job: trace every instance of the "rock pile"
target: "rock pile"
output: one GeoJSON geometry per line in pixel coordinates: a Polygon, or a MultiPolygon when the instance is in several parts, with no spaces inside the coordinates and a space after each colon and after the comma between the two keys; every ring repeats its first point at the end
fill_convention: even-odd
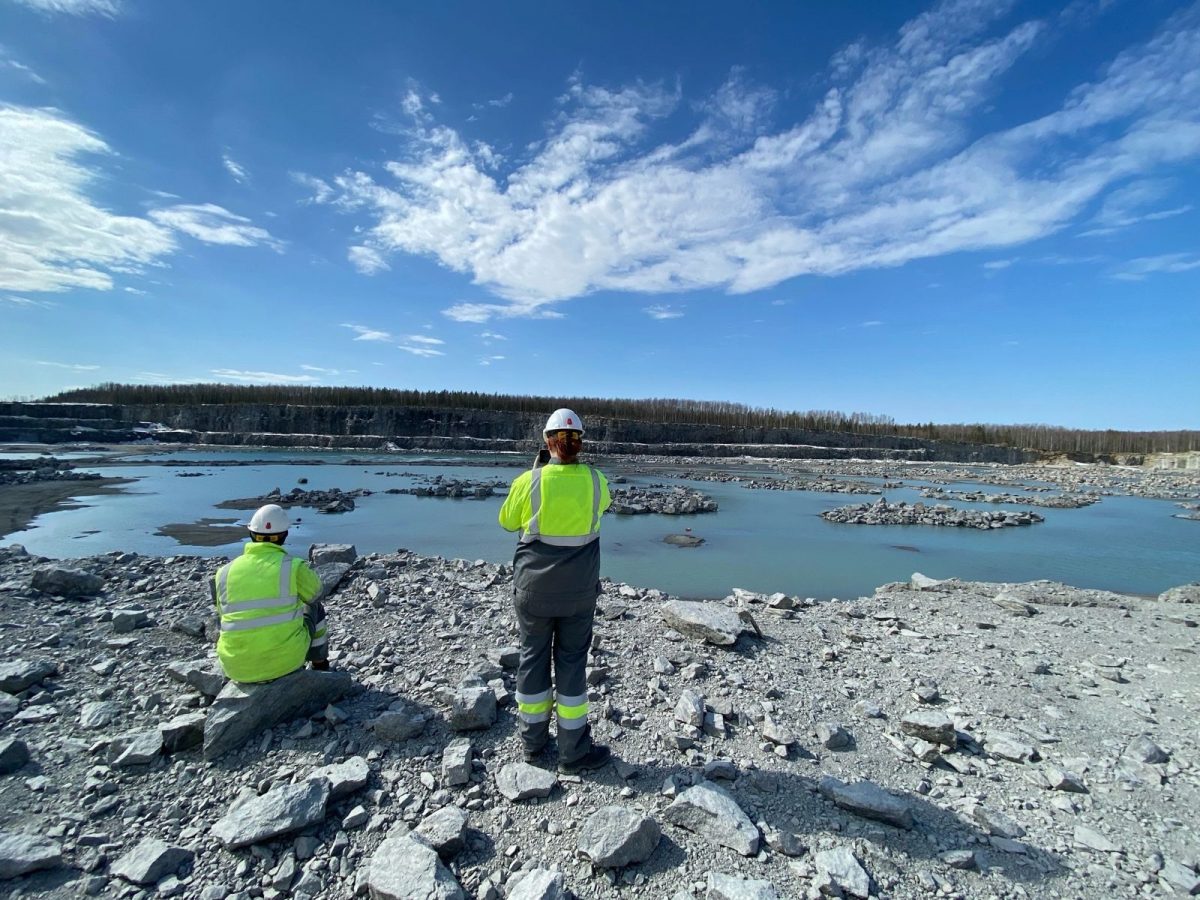
{"type": "Polygon", "coordinates": [[[515,626],[508,567],[400,553],[362,557],[347,547],[314,547],[312,559],[335,575],[328,601],[334,673],[302,672],[254,689],[225,684],[214,664],[207,579],[224,560],[115,554],[60,563],[0,549],[0,610],[8,639],[0,675],[0,873],[6,892],[44,896],[248,898],[609,898],[955,897],[964,898],[1163,896],[1200,892],[1200,843],[1189,812],[1200,803],[1194,622],[1184,615],[1195,585],[1158,602],[1044,583],[993,584],[924,578],[884,585],[870,597],[830,602],[738,591],[723,601],[687,602],[606,581],[587,674],[595,735],[614,749],[614,763],[586,778],[556,774],[552,752],[531,766],[519,756],[513,707],[515,626]],[[88,594],[51,593],[78,578],[88,594]]]}
{"type": "Polygon", "coordinates": [[[371,495],[371,491],[364,489],[357,489],[346,491],[336,488],[308,491],[297,487],[283,494],[279,488],[275,488],[267,494],[260,497],[233,499],[216,504],[219,508],[245,510],[252,510],[266,504],[276,504],[284,508],[296,506],[316,508],[319,513],[341,513],[355,510],[355,499],[371,495]]]}
{"type": "Polygon", "coordinates": [[[842,524],[888,525],[926,525],[952,527],[966,527],[986,530],[1006,527],[1030,525],[1044,521],[1043,517],[1031,511],[1022,511],[1009,513],[957,508],[944,505],[927,506],[920,502],[910,505],[903,502],[892,504],[882,497],[874,503],[840,507],[822,512],[821,517],[827,521],[842,524]]]}
{"type": "Polygon", "coordinates": [[[666,489],[630,487],[611,489],[612,504],[608,512],[617,515],[637,515],[650,514],[675,515],[691,515],[718,511],[718,504],[712,497],[697,491],[674,486],[666,489]]]}
{"type": "Polygon", "coordinates": [[[1044,508],[1075,509],[1091,505],[1100,501],[1101,497],[1097,494],[1066,494],[1043,496],[1033,493],[1028,494],[992,493],[981,491],[970,491],[948,490],[936,486],[920,490],[921,496],[927,499],[1018,505],[1026,505],[1044,508]]]}

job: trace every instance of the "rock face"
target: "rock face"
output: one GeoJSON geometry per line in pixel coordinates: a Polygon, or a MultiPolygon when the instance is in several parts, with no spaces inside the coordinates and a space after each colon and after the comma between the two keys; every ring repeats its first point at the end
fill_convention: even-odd
{"type": "Polygon", "coordinates": [[[745,856],[753,856],[759,849],[760,833],[730,794],[714,784],[703,782],[686,790],[676,798],[663,814],[665,820],[702,836],[714,843],[727,847],[745,856]]]}
{"type": "Polygon", "coordinates": [[[660,606],[660,612],[666,624],[681,633],[720,646],[732,646],[747,628],[736,611],[717,603],[675,600],[671,600],[660,606]]]}
{"type": "Polygon", "coordinates": [[[464,894],[451,872],[443,865],[437,853],[417,835],[392,832],[379,846],[368,863],[367,883],[372,900],[463,900],[464,894]]]}
{"type": "Polygon", "coordinates": [[[104,581],[100,576],[88,573],[80,570],[55,566],[46,566],[35,571],[31,583],[32,589],[67,598],[90,597],[100,593],[104,586],[104,581]]]}
{"type": "Polygon", "coordinates": [[[580,854],[599,867],[614,868],[642,862],[652,854],[661,837],[659,826],[653,819],[635,810],[619,806],[607,806],[599,809],[586,820],[580,829],[577,845],[580,854]]]}
{"type": "Polygon", "coordinates": [[[344,672],[320,672],[302,669],[274,681],[261,684],[244,685],[231,682],[222,691],[209,710],[204,736],[204,755],[206,759],[214,759],[240,746],[247,740],[277,723],[312,714],[345,695],[353,685],[352,675],[344,672]]]}
{"type": "Polygon", "coordinates": [[[7,879],[38,870],[56,867],[62,864],[62,849],[59,844],[40,835],[0,831],[0,879],[7,879]]]}
{"type": "Polygon", "coordinates": [[[914,823],[911,810],[907,803],[895,797],[869,781],[863,781],[847,784],[831,776],[821,777],[818,787],[820,793],[841,807],[864,817],[879,820],[903,829],[911,829],[914,823]]]}
{"type": "Polygon", "coordinates": [[[112,874],[132,883],[142,885],[154,884],[169,875],[175,874],[184,863],[191,861],[194,855],[192,851],[179,847],[172,847],[165,842],[154,838],[146,838],[121,857],[112,867],[112,874]]]}
{"type": "Polygon", "coordinates": [[[226,813],[210,830],[228,849],[234,849],[263,841],[307,827],[324,819],[326,804],[330,795],[329,783],[322,778],[295,785],[280,785],[272,788],[264,795],[247,794],[236,800],[226,813]]]}

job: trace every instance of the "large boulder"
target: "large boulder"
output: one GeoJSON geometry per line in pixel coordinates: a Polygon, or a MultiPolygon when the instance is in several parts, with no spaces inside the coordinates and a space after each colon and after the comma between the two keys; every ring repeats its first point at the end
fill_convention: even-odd
{"type": "Polygon", "coordinates": [[[68,598],[89,597],[94,596],[103,590],[104,582],[101,577],[81,570],[55,566],[44,566],[34,571],[31,583],[33,589],[46,593],[68,598]]]}
{"type": "Polygon", "coordinates": [[[903,732],[934,744],[939,744],[953,749],[958,741],[954,722],[945,713],[930,709],[919,709],[904,715],[899,725],[903,732]]]}
{"type": "Polygon", "coordinates": [[[323,779],[313,779],[294,785],[278,784],[262,796],[250,792],[243,794],[231,805],[226,814],[210,830],[229,850],[257,843],[307,827],[324,819],[330,792],[329,782],[323,779]]]}
{"type": "Polygon", "coordinates": [[[331,563],[351,565],[357,560],[357,551],[355,546],[350,544],[330,544],[313,544],[309,551],[309,562],[314,566],[320,566],[331,563]]]}
{"type": "Polygon", "coordinates": [[[577,843],[578,851],[596,866],[606,868],[615,868],[646,861],[659,843],[661,833],[658,824],[651,818],[638,811],[615,805],[600,807],[584,822],[579,832],[577,843]]]}
{"type": "Polygon", "coordinates": [[[0,663],[0,690],[12,694],[18,693],[42,681],[47,677],[58,672],[57,664],[48,660],[30,660],[18,659],[8,662],[0,663]]]}
{"type": "Polygon", "coordinates": [[[351,690],[353,683],[352,675],[342,672],[323,672],[301,669],[273,681],[260,684],[228,683],[215,700],[208,713],[204,737],[204,757],[211,760],[242,745],[247,740],[278,723],[313,714],[339,699],[351,690]]]}
{"type": "Polygon", "coordinates": [[[177,681],[187,684],[206,696],[217,697],[228,681],[217,660],[207,659],[196,660],[177,660],[167,663],[166,670],[168,676],[177,681]]]}
{"type": "Polygon", "coordinates": [[[1159,595],[1160,602],[1200,604],[1200,583],[1191,583],[1168,589],[1159,595]]]}
{"type": "Polygon", "coordinates": [[[144,885],[154,884],[169,875],[175,874],[183,864],[192,860],[194,856],[193,852],[181,847],[174,847],[161,840],[147,837],[118,859],[111,869],[112,874],[135,884],[144,885]]]}
{"type": "Polygon", "coordinates": [[[62,862],[62,849],[60,844],[40,835],[4,831],[0,831],[0,879],[13,878],[30,872],[59,866],[62,862]]]}
{"type": "Polygon", "coordinates": [[[28,747],[24,741],[16,738],[0,739],[0,775],[5,775],[16,771],[23,767],[30,759],[28,747]]]}
{"type": "Polygon", "coordinates": [[[718,646],[732,646],[747,628],[736,611],[719,603],[706,601],[669,600],[660,607],[660,613],[668,626],[685,635],[697,638],[718,646]]]}
{"type": "Polygon", "coordinates": [[[317,768],[309,777],[311,779],[322,778],[330,782],[330,799],[337,799],[347,796],[364,787],[368,780],[370,772],[367,760],[361,756],[355,756],[343,762],[317,768]]]}
{"type": "Polygon", "coordinates": [[[428,816],[416,827],[415,832],[444,859],[450,859],[463,849],[465,844],[467,825],[467,813],[453,805],[442,807],[428,816]]]}
{"type": "Polygon", "coordinates": [[[444,865],[436,852],[420,836],[395,829],[379,846],[368,862],[367,884],[372,900],[411,900],[416,897],[425,900],[463,900],[464,895],[453,875],[444,865]]]}
{"type": "Polygon", "coordinates": [[[564,879],[561,873],[541,868],[534,868],[520,874],[514,878],[508,889],[507,900],[563,900],[567,896],[564,889],[564,879]]]}
{"type": "Polygon", "coordinates": [[[681,793],[665,811],[663,819],[701,836],[716,844],[730,848],[744,856],[753,856],[758,852],[760,837],[758,829],[750,820],[731,795],[721,788],[709,782],[702,782],[681,793]]]}
{"type": "Polygon", "coordinates": [[[868,780],[847,784],[831,776],[823,776],[818,783],[819,792],[838,806],[861,816],[885,822],[903,829],[912,829],[914,824],[912,813],[908,804],[868,780]]]}
{"type": "Polygon", "coordinates": [[[557,782],[556,774],[523,762],[505,764],[496,775],[497,789],[508,799],[515,802],[536,797],[547,797],[557,782]]]}
{"type": "Polygon", "coordinates": [[[495,692],[488,686],[461,686],[452,699],[449,720],[450,727],[456,731],[479,730],[490,728],[497,720],[497,705],[495,692]]]}

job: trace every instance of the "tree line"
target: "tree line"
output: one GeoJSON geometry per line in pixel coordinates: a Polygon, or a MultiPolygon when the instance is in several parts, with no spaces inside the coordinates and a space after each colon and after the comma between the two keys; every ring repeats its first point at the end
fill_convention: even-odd
{"type": "Polygon", "coordinates": [[[649,422],[783,430],[839,432],[878,436],[885,435],[977,444],[992,444],[1056,453],[1113,454],[1200,451],[1200,430],[1152,431],[1082,430],[1039,424],[927,423],[897,424],[891,416],[823,410],[791,411],[750,406],[742,403],[665,398],[635,399],[628,398],[556,397],[493,394],[471,391],[425,391],[390,388],[271,385],[254,386],[219,384],[126,385],[107,382],[96,387],[69,390],[45,399],[49,402],[78,402],[132,405],[199,405],[398,406],[477,410],[540,414],[563,405],[585,411],[588,416],[649,422]]]}

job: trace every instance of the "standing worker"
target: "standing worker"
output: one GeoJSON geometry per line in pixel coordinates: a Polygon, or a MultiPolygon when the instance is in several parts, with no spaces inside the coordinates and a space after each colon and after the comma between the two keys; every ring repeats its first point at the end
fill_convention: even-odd
{"type": "Polygon", "coordinates": [[[586,667],[593,631],[593,620],[600,589],[600,518],[611,502],[606,478],[594,468],[578,462],[584,430],[580,418],[570,409],[558,409],[548,418],[543,433],[545,444],[531,470],[523,473],[514,481],[499,514],[499,524],[507,530],[521,532],[514,558],[514,598],[521,639],[521,654],[517,677],[517,697],[525,761],[532,762],[548,743],[551,708],[557,710],[558,770],[569,775],[602,767],[610,757],[609,747],[593,743],[588,722],[586,667]],[[556,690],[551,692],[551,656],[556,690]]]}
{"type": "Polygon", "coordinates": [[[217,645],[218,657],[225,674],[234,682],[253,683],[270,681],[301,668],[308,659],[315,670],[329,670],[327,632],[323,606],[315,600],[322,588],[320,578],[305,561],[288,555],[283,549],[290,523],[286,512],[272,503],[257,510],[249,522],[250,540],[244,547],[243,555],[221,567],[213,578],[213,595],[220,617],[220,634],[217,645]]]}

